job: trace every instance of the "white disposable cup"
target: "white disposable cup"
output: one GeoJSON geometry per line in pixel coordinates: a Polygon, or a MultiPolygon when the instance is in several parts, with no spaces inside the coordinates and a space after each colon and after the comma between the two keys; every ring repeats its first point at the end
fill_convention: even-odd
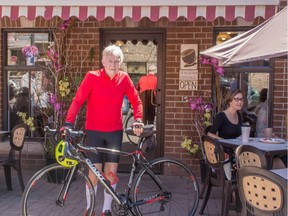
{"type": "Polygon", "coordinates": [[[270,139],[272,136],[273,132],[273,128],[265,128],[264,130],[264,134],[265,138],[266,138],[270,139]]]}
{"type": "Polygon", "coordinates": [[[242,141],[243,143],[247,143],[249,140],[251,128],[250,126],[243,126],[241,127],[242,137],[242,141]]]}

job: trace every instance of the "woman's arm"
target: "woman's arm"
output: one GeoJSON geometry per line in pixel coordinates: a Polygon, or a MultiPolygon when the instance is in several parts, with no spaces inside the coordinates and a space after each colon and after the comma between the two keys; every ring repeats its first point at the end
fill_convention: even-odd
{"type": "Polygon", "coordinates": [[[207,136],[208,135],[210,137],[217,139],[224,139],[220,137],[219,138],[218,133],[216,134],[215,134],[208,132],[207,136]]]}

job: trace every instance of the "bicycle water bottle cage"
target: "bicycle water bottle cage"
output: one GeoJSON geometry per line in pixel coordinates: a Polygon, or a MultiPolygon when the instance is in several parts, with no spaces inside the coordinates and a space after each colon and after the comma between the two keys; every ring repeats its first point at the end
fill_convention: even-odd
{"type": "Polygon", "coordinates": [[[77,165],[78,164],[78,160],[74,157],[69,147],[69,144],[65,141],[61,140],[57,145],[55,151],[55,156],[58,163],[63,166],[69,168],[77,165]]]}

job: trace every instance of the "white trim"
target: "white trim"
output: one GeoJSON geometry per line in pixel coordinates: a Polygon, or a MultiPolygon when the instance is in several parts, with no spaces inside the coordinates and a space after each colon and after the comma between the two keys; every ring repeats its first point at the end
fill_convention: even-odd
{"type": "Polygon", "coordinates": [[[236,5],[279,5],[280,0],[155,0],[126,0],[119,2],[119,0],[108,0],[104,1],[98,0],[71,0],[67,1],[61,0],[24,0],[1,0],[0,6],[59,6],[132,6],[130,5],[137,6],[165,6],[163,5],[170,6],[203,6],[236,5]]]}

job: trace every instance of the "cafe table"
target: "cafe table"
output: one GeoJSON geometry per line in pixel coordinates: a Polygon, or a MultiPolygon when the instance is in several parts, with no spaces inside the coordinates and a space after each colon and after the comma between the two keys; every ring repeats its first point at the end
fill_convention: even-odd
{"type": "Polygon", "coordinates": [[[281,169],[277,169],[269,170],[272,172],[280,176],[288,181],[288,176],[287,175],[288,169],[287,168],[283,168],[281,169]]]}
{"type": "Polygon", "coordinates": [[[241,138],[238,138],[234,139],[219,139],[220,142],[223,147],[229,148],[235,150],[238,146],[245,145],[251,145],[259,149],[264,152],[267,160],[268,169],[270,169],[272,168],[273,158],[274,156],[279,155],[287,155],[287,148],[288,146],[287,141],[283,140],[283,143],[277,144],[266,143],[259,141],[262,139],[260,138],[249,138],[249,140],[247,143],[243,143],[241,138]]]}

